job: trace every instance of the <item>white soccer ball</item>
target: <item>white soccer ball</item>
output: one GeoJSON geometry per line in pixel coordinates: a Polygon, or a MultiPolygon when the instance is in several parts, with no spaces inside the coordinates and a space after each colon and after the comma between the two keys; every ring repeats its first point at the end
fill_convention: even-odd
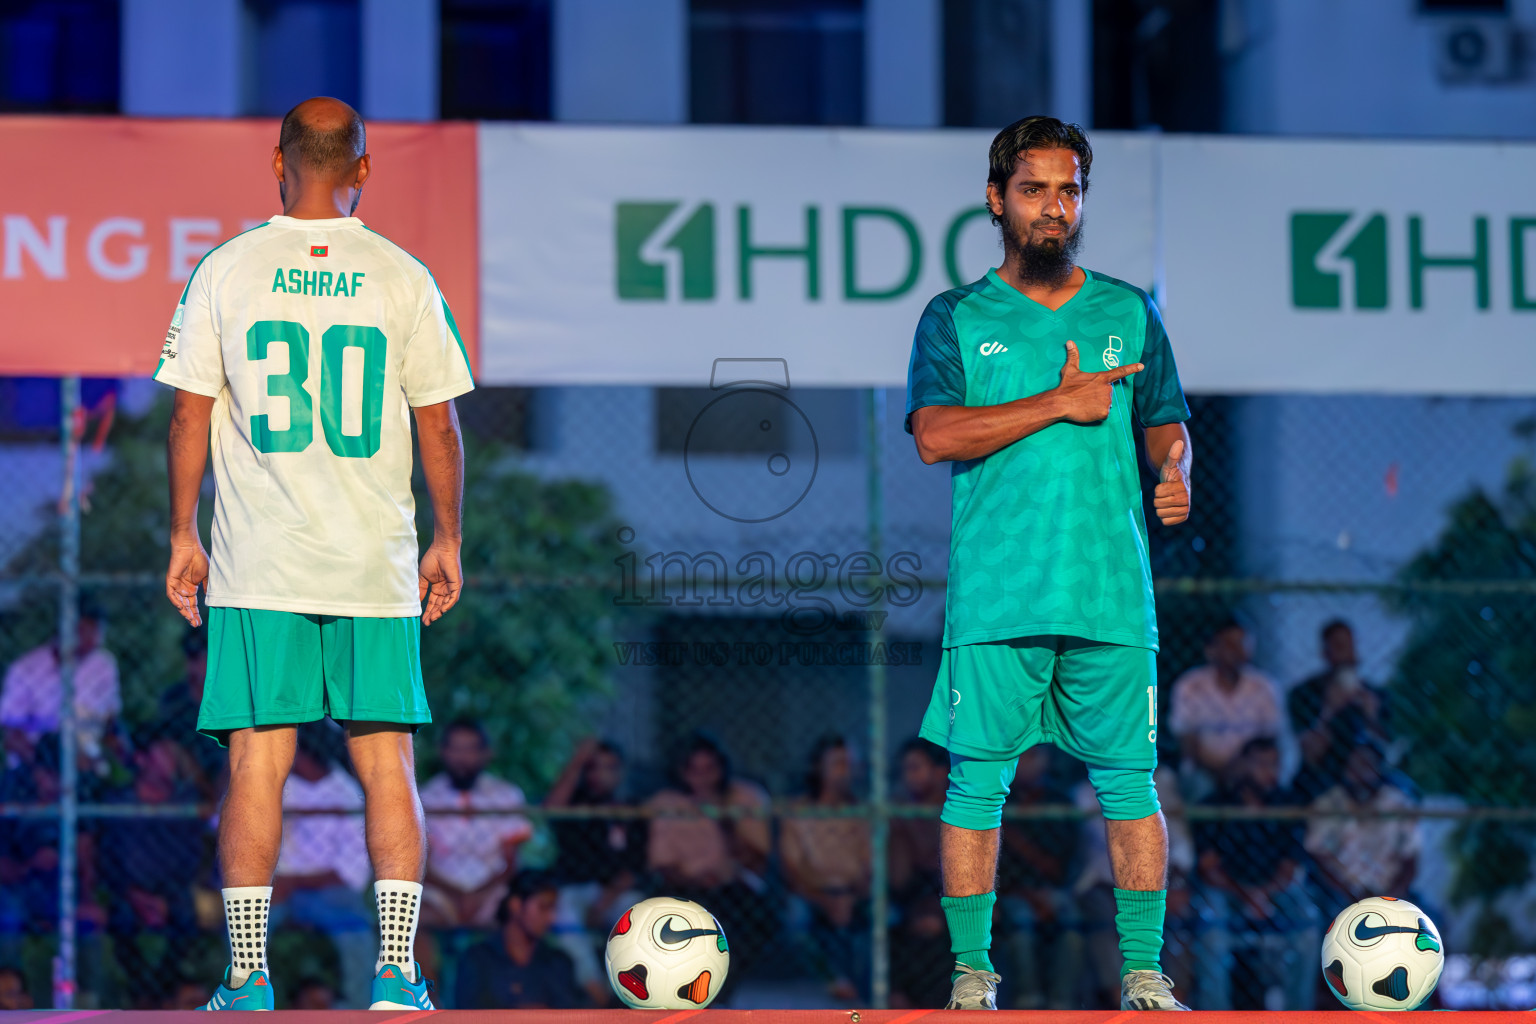
{"type": "Polygon", "coordinates": [[[1435,989],[1445,962],[1439,931],[1422,910],[1410,902],[1389,897],[1372,897],[1350,905],[1338,914],[1327,928],[1322,945],[1321,966],[1326,982],[1340,1001],[1353,1010],[1412,1010],[1424,1003],[1435,989]]]}
{"type": "Polygon", "coordinates": [[[697,902],[667,897],[655,897],[636,904],[619,917],[607,940],[605,960],[608,977],[615,994],[629,1007],[652,1009],[695,1009],[705,1007],[718,995],[730,967],[727,939],[715,918],[697,902]]]}

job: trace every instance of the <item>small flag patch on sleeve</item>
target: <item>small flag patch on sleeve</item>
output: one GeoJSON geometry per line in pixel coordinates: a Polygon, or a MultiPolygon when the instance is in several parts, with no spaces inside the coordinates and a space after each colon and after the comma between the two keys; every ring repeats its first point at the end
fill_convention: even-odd
{"type": "Polygon", "coordinates": [[[328,254],[328,247],[321,245],[312,245],[310,248],[310,255],[313,257],[326,257],[328,254]]]}

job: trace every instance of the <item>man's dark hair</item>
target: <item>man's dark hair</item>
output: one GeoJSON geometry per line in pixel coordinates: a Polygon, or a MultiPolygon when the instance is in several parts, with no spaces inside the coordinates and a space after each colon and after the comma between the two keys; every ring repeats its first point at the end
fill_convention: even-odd
{"type": "Polygon", "coordinates": [[[184,632],[181,642],[181,647],[184,655],[189,658],[208,650],[208,639],[206,627],[190,627],[184,632]]]}
{"type": "Polygon", "coordinates": [[[105,609],[98,599],[93,595],[83,593],[78,597],[77,608],[77,619],[83,621],[88,620],[103,624],[107,622],[107,615],[105,609]]]}
{"type": "Polygon", "coordinates": [[[556,876],[552,872],[536,869],[522,869],[515,874],[510,881],[505,895],[497,909],[496,919],[499,924],[506,924],[510,917],[508,904],[512,899],[525,900],[544,892],[558,892],[559,884],[556,876]]]}
{"type": "MultiPolygon", "coordinates": [[[[1002,190],[1015,170],[1018,158],[1025,151],[1051,149],[1070,149],[1078,156],[1082,191],[1085,196],[1089,188],[1089,177],[1093,156],[1084,128],[1077,123],[1066,123],[1056,118],[1042,115],[1033,115],[1016,121],[1003,129],[996,135],[990,147],[988,183],[1002,190]]],[[[996,224],[1000,219],[994,216],[993,220],[996,224]]]]}
{"type": "Polygon", "coordinates": [[[673,764],[674,784],[683,789],[683,773],[694,755],[702,752],[714,756],[721,769],[721,785],[724,790],[728,790],[732,780],[733,768],[731,760],[720,742],[705,731],[695,731],[686,736],[678,749],[673,764]]]}
{"type": "Polygon", "coordinates": [[[937,766],[948,768],[949,762],[949,756],[946,750],[933,742],[920,737],[913,737],[902,744],[898,752],[898,762],[905,759],[908,754],[918,753],[937,766]]]}
{"type": "Polygon", "coordinates": [[[820,799],[825,783],[822,773],[821,764],[823,758],[829,751],[850,749],[847,737],[840,733],[826,733],[817,738],[809,754],[809,763],[805,781],[806,795],[813,799],[820,799]]]}
{"type": "Polygon", "coordinates": [[[1353,627],[1348,621],[1342,618],[1333,618],[1323,625],[1320,631],[1320,637],[1325,641],[1337,632],[1342,631],[1353,633],[1353,627]]]}
{"type": "Polygon", "coordinates": [[[24,994],[30,994],[25,972],[18,967],[7,964],[5,965],[0,965],[0,977],[9,976],[16,978],[21,989],[24,994]]]}
{"type": "Polygon", "coordinates": [[[279,146],[286,162],[298,162],[304,170],[325,174],[338,174],[366,153],[366,129],[361,116],[349,107],[350,117],[340,126],[329,129],[316,128],[302,119],[296,106],[285,115],[281,125],[279,146]]]}
{"type": "Polygon", "coordinates": [[[1207,640],[1212,641],[1222,634],[1234,629],[1242,630],[1245,634],[1249,632],[1248,625],[1235,616],[1227,616],[1216,623],[1214,627],[1210,629],[1207,635],[1207,640]]]}
{"type": "Polygon", "coordinates": [[[467,718],[459,718],[452,721],[445,726],[440,736],[440,745],[446,745],[450,738],[455,732],[462,731],[473,733],[483,747],[489,747],[489,736],[482,723],[476,720],[467,718]]]}
{"type": "Polygon", "coordinates": [[[340,729],[327,721],[322,720],[300,724],[296,730],[296,750],[319,762],[328,769],[341,762],[344,748],[340,729]]]}

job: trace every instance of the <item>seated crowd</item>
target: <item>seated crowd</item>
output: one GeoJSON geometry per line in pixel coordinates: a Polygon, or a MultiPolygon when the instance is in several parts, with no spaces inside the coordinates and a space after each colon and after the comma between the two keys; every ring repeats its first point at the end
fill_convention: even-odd
{"type": "MultiPolygon", "coordinates": [[[[480,723],[461,719],[423,731],[439,770],[420,785],[430,840],[417,953],[445,1008],[613,1006],[601,946],[622,909],[651,894],[692,898],[712,910],[731,940],[732,968],[723,1002],[744,982],[815,978],[821,999],[866,1004],[870,996],[872,833],[862,808],[867,770],[847,736],[817,738],[781,800],[735,770],[726,749],[704,734],[685,736],[660,787],[642,800],[631,788],[621,747],[595,737],[581,742],[536,811],[518,785],[493,771],[498,756],[480,723]]],[[[1360,678],[1351,627],[1336,620],[1321,635],[1326,670],[1285,693],[1251,664],[1247,630],[1231,621],[1211,633],[1205,662],[1173,683],[1157,781],[1171,836],[1166,963],[1199,1008],[1306,1009],[1318,998],[1315,949],[1327,916],[1344,903],[1378,891],[1413,897],[1418,851],[1414,820],[1360,814],[1413,808],[1414,788],[1392,768],[1387,694],[1360,678]]],[[[81,616],[78,769],[80,800],[125,809],[83,818],[78,835],[80,985],[109,1005],[191,1009],[207,997],[199,984],[226,954],[213,839],[224,754],[194,732],[205,654],[199,633],[185,638],[185,676],[166,690],[153,723],[125,730],[112,656],[100,646],[100,620],[81,616]]],[[[999,864],[995,960],[1004,979],[1000,1006],[1062,1009],[1111,1004],[1120,984],[1094,967],[1116,963],[1113,886],[1096,800],[1079,766],[1047,746],[1020,756],[999,864]]],[[[300,729],[273,894],[270,960],[288,1007],[361,1006],[368,994],[347,988],[370,975],[375,951],[369,866],[360,823],[362,796],[336,727],[318,722],[300,729]]],[[[949,991],[950,945],[942,911],[938,819],[949,779],[946,751],[913,738],[895,756],[887,847],[892,1003],[916,1007],[941,1006],[949,991]]],[[[9,815],[0,820],[0,1010],[40,1003],[56,941],[59,852],[57,819],[9,815]]],[[[56,647],[43,647],[12,664],[0,700],[5,757],[0,804],[52,803],[60,794],[56,647]]]]}

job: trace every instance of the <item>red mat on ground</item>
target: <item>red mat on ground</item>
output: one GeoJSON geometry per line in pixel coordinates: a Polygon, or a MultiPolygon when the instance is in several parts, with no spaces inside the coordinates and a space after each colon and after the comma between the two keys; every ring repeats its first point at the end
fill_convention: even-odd
{"type": "MultiPolygon", "coordinates": [[[[278,1011],[261,1020],[276,1024],[396,1024],[430,1019],[431,1024],[640,1024],[677,1024],[686,1020],[693,1024],[916,1024],[957,1024],[961,1021],[975,1021],[974,1011],[896,1010],[825,1010],[701,1010],[679,1011],[586,1010],[460,1011],[456,1010],[377,1012],[349,1010],[327,1011],[278,1011]]],[[[0,1014],[5,1024],[145,1024],[162,1021],[189,1024],[206,1023],[210,1018],[182,1012],[75,1010],[40,1010],[0,1014]]],[[[1204,1011],[1177,1020],[1190,1024],[1299,1024],[1317,1022],[1390,1024],[1397,1014],[1370,1012],[1264,1012],[1204,1011]]],[[[1121,1011],[1001,1011],[984,1018],[991,1024],[1120,1024],[1162,1018],[1161,1013],[1121,1011]]],[[[1454,1024],[1501,1024],[1521,1020],[1523,1016],[1507,1011],[1459,1011],[1454,1024]]]]}

